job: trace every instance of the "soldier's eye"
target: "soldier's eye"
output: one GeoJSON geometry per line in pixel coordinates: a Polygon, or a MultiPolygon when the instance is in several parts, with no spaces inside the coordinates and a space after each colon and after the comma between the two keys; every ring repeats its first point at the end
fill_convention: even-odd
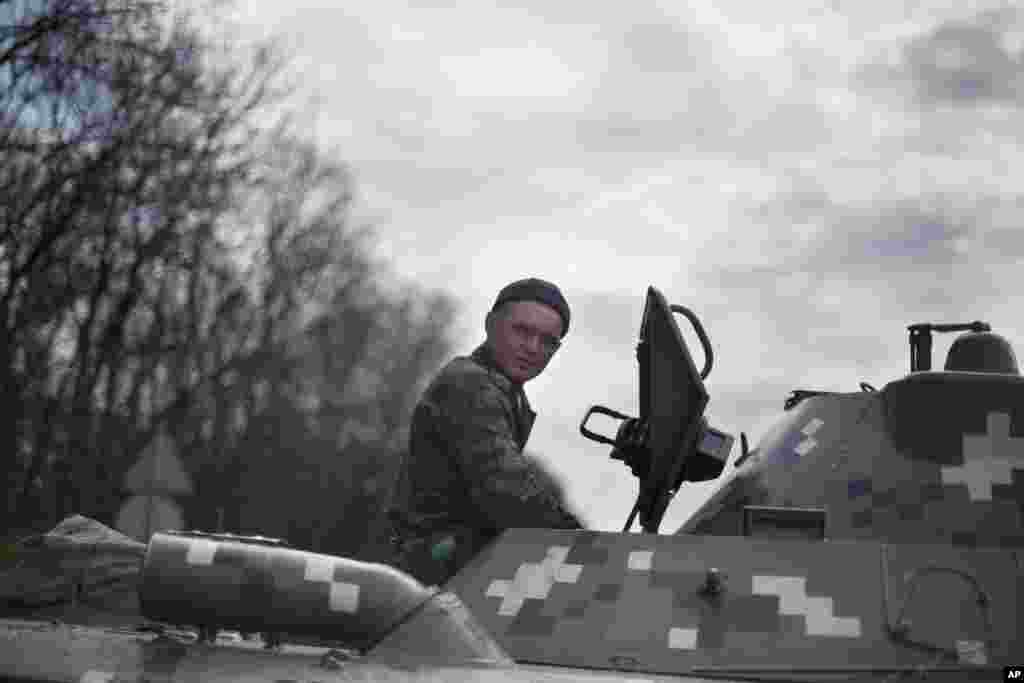
{"type": "Polygon", "coordinates": [[[512,325],[512,330],[522,339],[527,341],[535,337],[538,339],[543,350],[548,353],[552,352],[560,346],[560,341],[551,335],[545,334],[531,328],[521,323],[516,323],[512,325]]]}

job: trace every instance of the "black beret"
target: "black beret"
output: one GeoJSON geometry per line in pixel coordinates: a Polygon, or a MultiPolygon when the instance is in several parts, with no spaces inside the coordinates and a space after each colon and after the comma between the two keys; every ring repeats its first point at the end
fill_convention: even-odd
{"type": "Polygon", "coordinates": [[[556,310],[562,319],[563,325],[562,338],[568,332],[570,320],[570,312],[568,304],[558,287],[552,283],[538,278],[528,278],[513,282],[503,288],[499,293],[492,309],[498,308],[501,304],[511,301],[536,301],[547,305],[556,310]]]}

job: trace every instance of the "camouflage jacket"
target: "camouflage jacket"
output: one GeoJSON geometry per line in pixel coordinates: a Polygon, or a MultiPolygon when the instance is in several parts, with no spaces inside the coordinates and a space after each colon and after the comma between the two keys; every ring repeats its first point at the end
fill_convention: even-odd
{"type": "Polygon", "coordinates": [[[541,467],[522,453],[536,416],[527,402],[521,385],[514,384],[496,368],[487,348],[483,344],[468,357],[458,357],[449,362],[427,388],[413,412],[409,448],[400,467],[394,499],[390,512],[397,563],[424,583],[440,585],[502,531],[509,527],[583,528],[579,521],[564,507],[556,484],[541,467]]]}

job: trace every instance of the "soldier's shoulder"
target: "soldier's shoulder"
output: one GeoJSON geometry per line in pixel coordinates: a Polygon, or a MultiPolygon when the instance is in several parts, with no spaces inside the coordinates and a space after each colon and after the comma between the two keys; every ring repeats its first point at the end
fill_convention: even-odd
{"type": "Polygon", "coordinates": [[[474,403],[482,400],[488,403],[500,402],[504,393],[496,373],[469,356],[461,356],[453,359],[441,369],[430,385],[426,395],[435,400],[443,400],[449,398],[460,400],[472,397],[474,403]]]}
{"type": "Polygon", "coordinates": [[[440,370],[432,384],[436,386],[479,387],[490,384],[494,384],[494,379],[489,369],[469,356],[460,356],[454,358],[440,370]]]}

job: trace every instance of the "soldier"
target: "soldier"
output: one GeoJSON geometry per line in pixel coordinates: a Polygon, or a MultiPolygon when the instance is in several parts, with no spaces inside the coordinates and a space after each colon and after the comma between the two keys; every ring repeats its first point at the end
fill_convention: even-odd
{"type": "Polygon", "coordinates": [[[535,419],[522,385],[542,373],[569,328],[570,310],[559,289],[548,281],[532,278],[514,282],[502,289],[486,319],[486,341],[466,357],[456,357],[443,368],[424,393],[413,412],[408,453],[400,467],[395,498],[389,514],[394,530],[393,541],[398,565],[428,585],[441,585],[503,530],[510,527],[583,528],[579,521],[564,507],[554,479],[522,453],[535,419]]]}

